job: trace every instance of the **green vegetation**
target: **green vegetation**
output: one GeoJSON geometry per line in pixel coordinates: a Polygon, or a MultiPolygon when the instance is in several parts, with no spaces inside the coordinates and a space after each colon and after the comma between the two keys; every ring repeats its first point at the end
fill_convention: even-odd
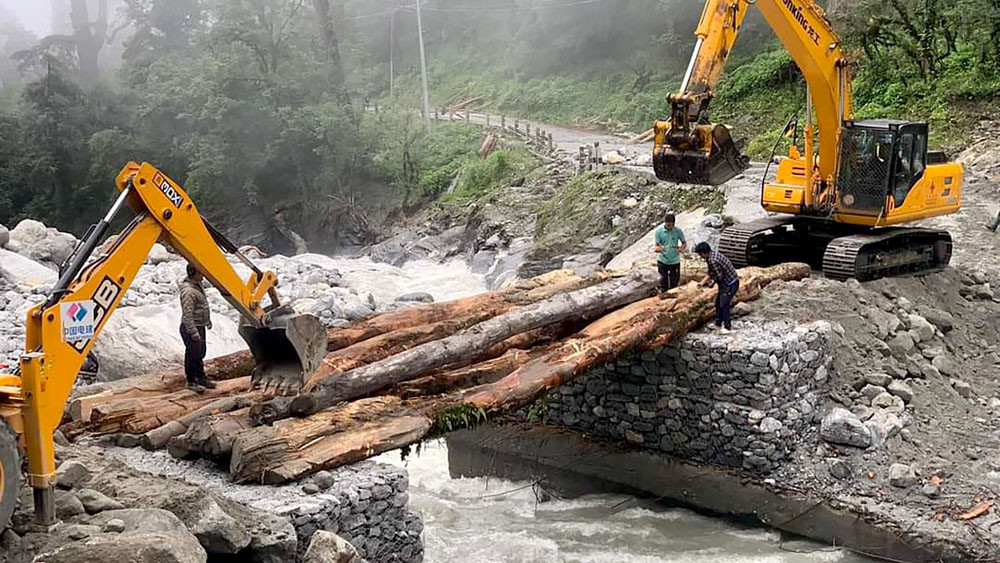
{"type": "Polygon", "coordinates": [[[487,414],[483,409],[465,404],[460,404],[447,407],[438,414],[434,422],[430,433],[433,435],[439,435],[461,429],[474,427],[487,421],[487,414]]]}
{"type": "MultiPolygon", "coordinates": [[[[128,159],[155,162],[194,194],[204,213],[235,237],[283,251],[276,216],[281,215],[321,249],[345,237],[355,246],[375,239],[383,218],[439,199],[443,205],[468,203],[538,169],[527,152],[505,146],[483,161],[475,157],[482,134],[471,126],[439,125],[429,135],[413,109],[420,105],[415,21],[411,12],[392,2],[354,0],[108,0],[108,10],[88,10],[87,2],[50,1],[65,27],[58,35],[36,38],[8,14],[0,12],[0,223],[10,224],[29,216],[80,234],[114,196],[108,182],[128,159]],[[361,100],[382,100],[383,111],[374,113],[361,100]],[[390,96],[389,52],[393,53],[394,90],[390,96]]],[[[427,0],[424,24],[433,104],[468,102],[468,106],[549,122],[641,132],[668,112],[665,96],[679,86],[703,3],[684,0],[572,3],[555,0],[427,0]]],[[[889,117],[930,120],[933,145],[954,149],[967,140],[979,119],[995,117],[990,107],[1000,92],[1000,4],[994,1],[862,0],[842,3],[831,17],[855,65],[854,98],[858,118],[889,117]]],[[[766,157],[788,117],[803,112],[804,87],[801,76],[755,9],[750,11],[713,103],[711,118],[730,125],[752,157],[766,157]]],[[[594,185],[565,187],[576,199],[600,198],[609,187],[594,179],[594,185]]],[[[609,218],[592,216],[566,199],[571,219],[607,228],[609,218]]],[[[553,210],[545,210],[540,224],[546,233],[560,233],[553,210]]]]}
{"type": "Polygon", "coordinates": [[[631,242],[646,232],[648,228],[662,220],[658,213],[669,209],[678,212],[700,207],[712,212],[722,212],[724,197],[720,190],[710,187],[692,187],[680,189],[668,184],[655,182],[626,171],[609,169],[585,173],[564,184],[540,210],[537,219],[532,257],[536,259],[558,255],[579,248],[581,241],[594,236],[609,234],[625,243],[631,242]],[[648,203],[625,206],[622,202],[630,197],[646,199],[648,203]]]}

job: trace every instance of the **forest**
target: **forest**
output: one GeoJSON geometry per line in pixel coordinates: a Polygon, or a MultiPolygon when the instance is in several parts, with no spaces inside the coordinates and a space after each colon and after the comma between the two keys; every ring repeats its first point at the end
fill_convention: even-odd
{"type": "MultiPolygon", "coordinates": [[[[440,197],[454,174],[456,161],[472,158],[482,136],[457,125],[440,125],[428,134],[419,118],[419,51],[415,5],[405,0],[52,0],[52,28],[47,36],[30,32],[10,13],[0,10],[0,223],[11,225],[28,216],[80,235],[113,197],[112,178],[127,160],[146,160],[161,166],[194,195],[204,213],[240,240],[268,244],[287,222],[326,249],[370,243],[383,234],[382,220],[440,197]]],[[[639,132],[666,112],[665,94],[676,88],[689,55],[702,3],[682,0],[425,0],[421,5],[432,105],[475,99],[480,107],[549,122],[639,132]]],[[[841,0],[826,9],[854,58],[856,106],[860,117],[912,117],[939,123],[936,143],[955,148],[967,139],[970,123],[993,116],[988,108],[1000,89],[1000,3],[995,0],[841,0]]],[[[749,16],[729,65],[715,105],[716,115],[741,127],[752,156],[764,156],[790,113],[802,112],[803,85],[799,74],[758,15],[749,16]]]]}

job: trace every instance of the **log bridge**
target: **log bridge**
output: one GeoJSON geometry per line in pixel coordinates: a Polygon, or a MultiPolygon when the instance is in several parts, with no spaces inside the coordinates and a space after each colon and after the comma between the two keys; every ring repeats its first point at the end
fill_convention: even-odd
{"type": "MultiPolygon", "coordinates": [[[[633,352],[658,348],[700,326],[714,315],[715,290],[690,281],[662,296],[656,296],[654,270],[645,267],[622,273],[601,272],[585,278],[562,270],[515,283],[497,291],[452,301],[427,304],[385,313],[328,332],[328,355],[297,397],[286,397],[250,387],[251,353],[239,352],[206,362],[206,372],[219,386],[200,395],[185,388],[181,370],[145,375],[82,390],[69,403],[61,431],[68,437],[116,433],[119,444],[136,444],[150,450],[165,449],[178,458],[207,457],[227,465],[234,481],[273,484],[298,480],[321,470],[343,466],[519,409],[596,366],[633,352]]],[[[806,264],[784,264],[768,268],[740,269],[742,284],[736,301],[754,300],[771,281],[803,279],[811,272],[806,264]]]]}

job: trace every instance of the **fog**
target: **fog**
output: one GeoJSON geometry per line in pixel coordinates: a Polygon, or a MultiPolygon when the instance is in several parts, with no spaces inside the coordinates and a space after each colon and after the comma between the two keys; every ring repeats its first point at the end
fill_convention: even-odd
{"type": "Polygon", "coordinates": [[[49,34],[51,29],[51,5],[45,0],[0,0],[0,17],[10,16],[14,18],[25,28],[37,36],[41,37],[49,34]]]}

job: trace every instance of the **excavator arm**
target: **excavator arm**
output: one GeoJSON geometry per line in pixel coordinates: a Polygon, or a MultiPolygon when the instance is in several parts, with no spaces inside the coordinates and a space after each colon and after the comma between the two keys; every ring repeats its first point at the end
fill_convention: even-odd
{"type": "MultiPolygon", "coordinates": [[[[807,103],[806,148],[806,173],[812,186],[815,172],[815,183],[832,183],[837,167],[839,140],[844,120],[851,118],[851,94],[849,72],[841,43],[820,6],[812,0],[707,0],[696,33],[696,45],[679,92],[670,95],[671,118],[655,123],[654,168],[661,179],[713,185],[724,183],[747,167],[749,161],[739,153],[726,126],[708,121],[708,107],[714,95],[726,61],[733,48],[748,10],[753,6],[757,7],[805,77],[811,103],[807,103]],[[810,106],[815,106],[817,120],[819,148],[815,150],[810,106]]],[[[806,192],[807,205],[811,207],[814,188],[806,192]]]]}
{"type": "MultiPolygon", "coordinates": [[[[20,437],[27,457],[29,482],[35,490],[36,517],[42,524],[53,521],[52,487],[55,474],[53,435],[61,420],[76,377],[94,343],[136,277],[154,244],[160,240],[168,243],[191,264],[242,314],[241,332],[258,362],[254,377],[259,383],[291,377],[300,381],[319,366],[326,349],[326,337],[319,320],[310,315],[296,315],[280,304],[275,289],[277,278],[273,271],[263,272],[236,251],[235,247],[205,221],[184,189],[150,164],[129,163],[115,180],[120,195],[104,219],[93,227],[69,260],[49,298],[27,312],[25,353],[21,358],[19,375],[0,376],[0,415],[20,437]],[[91,261],[95,249],[105,237],[114,218],[127,204],[136,214],[108,251],[91,261]],[[228,261],[222,249],[235,254],[252,270],[244,281],[228,261]]],[[[8,517],[6,501],[8,491],[0,489],[0,523],[8,517]]],[[[18,470],[18,465],[4,458],[1,474],[18,470]]]]}

